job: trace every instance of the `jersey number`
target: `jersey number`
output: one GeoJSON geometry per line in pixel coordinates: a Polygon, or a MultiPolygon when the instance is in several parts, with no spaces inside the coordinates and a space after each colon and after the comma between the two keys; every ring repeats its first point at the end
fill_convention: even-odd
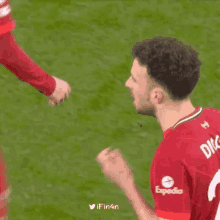
{"type": "MultiPolygon", "coordinates": [[[[212,201],[214,197],[216,197],[215,191],[216,193],[216,187],[218,184],[219,182],[220,184],[220,169],[219,169],[213,178],[209,186],[208,191],[208,200],[211,201],[212,201]]],[[[219,200],[219,204],[218,206],[216,215],[215,220],[219,220],[220,218],[220,202],[219,200]]]]}

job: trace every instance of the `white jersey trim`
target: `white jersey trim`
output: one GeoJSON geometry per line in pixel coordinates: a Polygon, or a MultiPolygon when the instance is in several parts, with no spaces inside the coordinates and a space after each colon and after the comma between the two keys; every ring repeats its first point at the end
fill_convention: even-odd
{"type": "Polygon", "coordinates": [[[186,122],[191,120],[195,118],[202,113],[203,109],[203,107],[200,107],[199,110],[192,115],[186,118],[185,118],[178,122],[176,123],[178,124],[174,125],[173,129],[174,129],[179,125],[186,122]]]}

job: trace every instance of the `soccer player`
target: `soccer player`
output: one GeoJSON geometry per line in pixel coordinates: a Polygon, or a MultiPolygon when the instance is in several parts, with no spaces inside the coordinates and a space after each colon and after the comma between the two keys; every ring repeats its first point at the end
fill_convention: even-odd
{"type": "MultiPolygon", "coordinates": [[[[16,24],[11,14],[11,8],[8,0],[0,0],[0,63],[8,69],[22,81],[24,81],[28,83],[46,96],[48,97],[49,104],[53,105],[57,105],[64,100],[70,95],[71,89],[68,83],[54,76],[53,77],[46,72],[41,69],[25,52],[17,43],[14,36],[12,32],[15,28],[16,24]]],[[[10,193],[10,185],[8,179],[6,162],[3,158],[3,153],[1,150],[0,159],[0,220],[6,220],[8,215],[7,205],[10,193]]]]}
{"type": "Polygon", "coordinates": [[[220,111],[212,108],[198,106],[194,107],[190,100],[190,95],[197,84],[200,76],[200,67],[202,63],[198,58],[198,53],[191,47],[174,38],[164,37],[156,37],[138,43],[133,47],[132,54],[134,58],[130,76],[125,85],[130,91],[134,99],[134,105],[138,114],[146,115],[155,117],[160,125],[163,132],[163,139],[156,151],[151,165],[150,176],[151,191],[154,199],[155,207],[154,209],[144,200],[136,185],[131,167],[127,163],[118,149],[111,151],[110,147],[103,150],[96,158],[101,167],[104,174],[123,191],[134,209],[139,220],[160,220],[164,219],[175,220],[220,220],[220,111]]]}

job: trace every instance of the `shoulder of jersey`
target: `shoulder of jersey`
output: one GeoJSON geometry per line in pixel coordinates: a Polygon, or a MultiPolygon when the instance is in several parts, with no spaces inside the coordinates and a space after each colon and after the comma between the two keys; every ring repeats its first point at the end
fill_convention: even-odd
{"type": "Polygon", "coordinates": [[[205,132],[209,129],[213,129],[217,127],[219,124],[219,131],[220,129],[220,124],[217,123],[218,122],[220,123],[220,110],[219,110],[212,108],[203,108],[203,112],[201,114],[194,118],[183,123],[178,125],[175,129],[175,126],[171,131],[169,135],[166,136],[172,139],[174,138],[179,139],[183,139],[187,138],[187,140],[189,140],[199,135],[200,137],[201,135],[201,133],[205,132]],[[212,125],[215,124],[216,124],[216,126],[212,125]]]}

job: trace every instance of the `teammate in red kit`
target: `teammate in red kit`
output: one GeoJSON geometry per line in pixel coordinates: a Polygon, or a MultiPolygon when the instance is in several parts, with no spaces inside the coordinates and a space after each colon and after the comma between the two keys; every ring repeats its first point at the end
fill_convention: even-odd
{"type": "MultiPolygon", "coordinates": [[[[11,8],[8,0],[0,0],[0,63],[4,66],[19,78],[19,79],[28,83],[35,88],[48,97],[49,104],[53,105],[57,105],[68,97],[71,91],[71,88],[68,83],[54,76],[53,77],[44,71],[33,61],[30,58],[19,45],[18,45],[12,32],[15,28],[16,24],[11,14],[11,8]]],[[[9,184],[5,160],[3,158],[3,152],[1,152],[0,157],[0,220],[8,219],[8,215],[7,204],[9,198],[10,190],[10,184],[9,184]]]]}
{"type": "Polygon", "coordinates": [[[163,140],[160,144],[155,153],[150,172],[150,179],[151,189],[155,205],[154,209],[144,200],[135,183],[133,172],[131,168],[127,163],[118,149],[110,151],[110,148],[104,149],[97,157],[97,162],[101,165],[102,171],[106,176],[122,190],[134,209],[139,220],[161,220],[165,219],[174,220],[220,220],[220,111],[213,108],[194,107],[190,100],[190,95],[197,84],[200,76],[200,67],[202,63],[198,58],[198,53],[191,47],[186,45],[175,38],[163,37],[155,37],[155,38],[139,42],[133,47],[132,54],[134,58],[130,76],[125,85],[130,91],[134,99],[134,105],[138,114],[146,115],[155,117],[162,128],[163,134],[163,140]]]}
{"type": "Polygon", "coordinates": [[[56,77],[50,75],[46,72],[41,69],[25,52],[17,43],[14,36],[12,32],[15,28],[16,24],[11,14],[11,8],[8,0],[0,0],[0,63],[17,76],[19,79],[28,83],[35,88],[48,97],[48,100],[51,105],[57,105],[69,96],[71,89],[68,83],[56,77]]]}

